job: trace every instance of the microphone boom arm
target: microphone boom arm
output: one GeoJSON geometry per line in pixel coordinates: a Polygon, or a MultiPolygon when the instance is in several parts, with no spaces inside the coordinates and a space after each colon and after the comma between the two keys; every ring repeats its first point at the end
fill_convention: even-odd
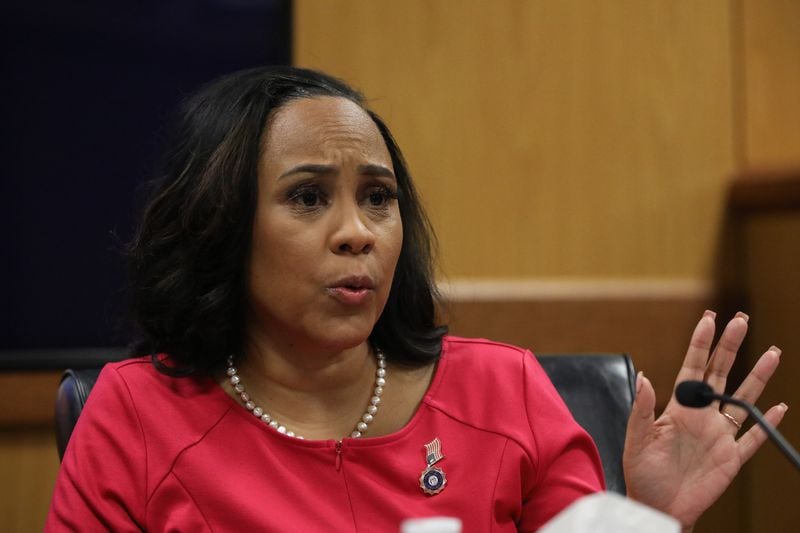
{"type": "Polygon", "coordinates": [[[800,471],[800,455],[782,435],[770,424],[766,420],[763,415],[757,407],[741,400],[725,395],[718,395],[714,394],[715,398],[719,400],[722,405],[727,404],[735,405],[746,410],[750,416],[766,433],[773,442],[781,451],[794,465],[800,471]]]}

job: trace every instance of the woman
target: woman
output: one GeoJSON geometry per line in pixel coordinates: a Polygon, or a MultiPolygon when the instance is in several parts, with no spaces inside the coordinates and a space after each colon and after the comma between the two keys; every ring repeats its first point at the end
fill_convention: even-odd
{"type": "MultiPolygon", "coordinates": [[[[430,231],[401,154],[384,123],[366,107],[361,96],[341,82],[317,72],[281,66],[240,72],[211,83],[184,104],[163,179],[147,208],[131,252],[133,309],[145,337],[137,358],[105,367],[66,450],[48,521],[48,530],[78,529],[145,530],[396,531],[403,518],[436,515],[460,516],[467,531],[533,531],[579,496],[604,488],[601,468],[593,442],[573,420],[530,352],[497,343],[450,337],[435,320],[430,231]]],[[[736,440],[737,428],[717,410],[687,411],[671,402],[659,420],[654,420],[654,391],[648,380],[639,374],[624,463],[630,496],[675,516],[689,529],[766,438],[754,428],[736,440]]],[[[746,315],[736,315],[709,360],[715,317],[709,312],[699,321],[678,380],[705,378],[720,391],[746,330],[746,315]]],[[[753,402],[777,367],[780,351],[773,347],[763,355],[736,394],[753,402]]],[[[787,408],[782,404],[769,410],[766,417],[777,425],[787,408]]],[[[726,406],[727,415],[741,422],[746,414],[726,406]]]]}

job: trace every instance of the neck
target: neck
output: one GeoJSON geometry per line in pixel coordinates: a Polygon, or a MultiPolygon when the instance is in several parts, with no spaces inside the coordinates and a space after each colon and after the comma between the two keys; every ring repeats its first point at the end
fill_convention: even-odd
{"type": "Polygon", "coordinates": [[[303,347],[297,345],[277,346],[274,342],[249,343],[245,355],[236,362],[242,379],[254,401],[291,430],[308,438],[339,438],[349,435],[355,423],[362,415],[373,393],[377,363],[369,344],[364,342],[354,347],[338,351],[303,347]]]}
{"type": "Polygon", "coordinates": [[[356,346],[342,349],[303,345],[291,342],[279,343],[269,339],[253,339],[246,344],[245,351],[238,364],[250,378],[281,389],[286,389],[295,394],[300,393],[318,394],[336,390],[360,383],[366,374],[371,375],[375,368],[374,355],[368,342],[364,341],[356,346]]]}

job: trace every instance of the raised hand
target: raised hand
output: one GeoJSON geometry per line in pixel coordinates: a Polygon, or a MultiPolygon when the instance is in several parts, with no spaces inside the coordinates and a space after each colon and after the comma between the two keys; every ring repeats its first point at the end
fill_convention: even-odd
{"type": "MultiPolygon", "coordinates": [[[[691,529],[700,515],[718,499],[745,463],[768,437],[755,425],[737,438],[747,414],[743,409],[727,404],[720,410],[717,402],[704,409],[683,407],[672,397],[660,417],[654,419],[655,393],[650,381],[640,373],[637,377],[637,394],[628,424],[623,464],[629,497],[669,514],[678,519],[685,529],[691,529]]],[[[729,323],[709,358],[715,327],[715,313],[707,310],[695,328],[685,359],[676,379],[676,384],[686,380],[704,380],[718,393],[724,393],[728,375],[747,330],[747,315],[739,312],[729,323]]],[[[773,345],[761,356],[733,396],[755,404],[779,364],[781,351],[773,345]]],[[[778,426],[788,407],[782,403],[767,410],[764,417],[772,424],[778,426]]]]}

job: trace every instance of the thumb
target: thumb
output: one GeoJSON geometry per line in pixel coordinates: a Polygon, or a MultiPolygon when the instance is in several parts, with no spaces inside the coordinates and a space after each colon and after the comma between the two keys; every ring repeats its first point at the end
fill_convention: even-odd
{"type": "Polygon", "coordinates": [[[648,378],[644,377],[643,373],[640,371],[637,376],[636,381],[636,394],[629,419],[627,427],[625,448],[627,452],[635,452],[643,445],[655,418],[654,410],[656,401],[654,388],[648,378]]]}

